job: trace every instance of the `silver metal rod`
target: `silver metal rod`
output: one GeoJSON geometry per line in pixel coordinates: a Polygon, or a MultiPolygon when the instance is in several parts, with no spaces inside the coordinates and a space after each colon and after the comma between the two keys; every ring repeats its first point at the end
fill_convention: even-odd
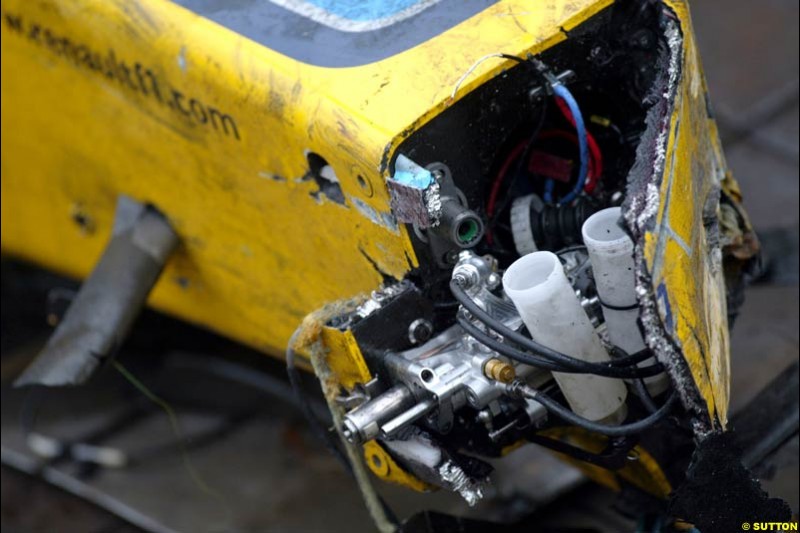
{"type": "Polygon", "coordinates": [[[347,414],[343,421],[343,436],[350,442],[358,443],[370,440],[378,436],[380,427],[384,421],[391,419],[410,407],[414,404],[414,397],[405,385],[400,384],[379,395],[347,414]]]}
{"type": "Polygon", "coordinates": [[[427,400],[420,403],[391,420],[381,426],[380,431],[380,438],[386,438],[393,437],[401,429],[407,425],[417,420],[436,407],[437,403],[433,400],[427,400]]]}
{"type": "Polygon", "coordinates": [[[165,264],[178,242],[178,237],[164,216],[153,208],[121,196],[118,203],[112,236],[95,268],[81,287],[62,320],[42,351],[15,382],[15,386],[30,385],[62,386],[79,385],[86,382],[102,361],[113,355],[125,338],[143,307],[165,264]]]}

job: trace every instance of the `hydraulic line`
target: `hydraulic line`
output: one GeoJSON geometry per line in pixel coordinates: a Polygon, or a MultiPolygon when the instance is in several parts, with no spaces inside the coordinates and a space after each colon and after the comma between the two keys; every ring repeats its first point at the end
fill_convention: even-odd
{"type": "Polygon", "coordinates": [[[545,358],[524,352],[495,339],[480,329],[463,317],[459,316],[457,320],[460,326],[471,336],[483,344],[497,352],[521,363],[548,370],[566,373],[591,373],[607,377],[623,378],[632,374],[631,370],[636,370],[636,374],[643,370],[643,374],[658,373],[662,372],[659,368],[645,367],[638,369],[632,369],[625,367],[616,367],[610,366],[602,367],[602,370],[589,372],[582,368],[575,368],[559,364],[545,358]]]}
{"type": "Polygon", "coordinates": [[[516,381],[508,386],[508,392],[511,396],[528,398],[541,404],[552,414],[565,421],[574,425],[590,431],[612,437],[626,436],[640,433],[654,425],[667,415],[678,398],[674,390],[664,404],[653,413],[638,421],[626,424],[612,426],[592,421],[579,416],[545,394],[520,381],[516,381]]]}
{"type": "Polygon", "coordinates": [[[451,280],[450,285],[451,291],[456,299],[477,319],[502,336],[515,343],[556,364],[583,372],[610,377],[627,378],[648,377],[663,372],[663,366],[659,363],[645,367],[637,368],[617,368],[635,364],[650,356],[645,353],[641,353],[618,359],[603,364],[586,362],[551,349],[532,340],[517,332],[512,330],[493,318],[475,303],[456,280],[451,280]]]}

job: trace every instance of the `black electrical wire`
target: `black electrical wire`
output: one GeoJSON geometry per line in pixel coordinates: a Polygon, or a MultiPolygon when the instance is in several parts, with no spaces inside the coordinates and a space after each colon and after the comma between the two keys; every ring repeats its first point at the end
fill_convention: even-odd
{"type": "Polygon", "coordinates": [[[541,404],[553,415],[569,423],[592,432],[614,437],[633,435],[641,432],[653,426],[667,415],[678,397],[674,390],[664,404],[653,413],[642,419],[632,423],[615,426],[594,422],[578,415],[543,393],[524,386],[517,389],[517,392],[528,398],[541,404]]]}
{"type": "Polygon", "coordinates": [[[594,453],[570,444],[566,442],[534,433],[530,433],[525,438],[530,442],[577,459],[603,468],[612,469],[619,468],[624,465],[627,455],[636,444],[635,439],[628,442],[626,446],[616,449],[599,453],[594,453]]]}
{"type": "MultiPolygon", "coordinates": [[[[615,346],[610,349],[615,356],[609,363],[612,366],[628,366],[642,362],[652,357],[652,354],[649,349],[645,348],[633,354],[629,354],[620,348],[615,346]]],[[[663,365],[660,364],[656,365],[663,371],[663,365]]]]}
{"type": "MultiPolygon", "coordinates": [[[[296,351],[292,348],[301,330],[299,327],[291,336],[286,349],[286,363],[287,373],[290,383],[301,409],[313,432],[329,451],[342,465],[351,477],[355,477],[352,466],[347,456],[337,445],[336,439],[324,426],[314,413],[312,406],[303,389],[300,374],[295,364],[296,351]]],[[[395,526],[399,528],[399,521],[395,512],[379,494],[378,499],[389,521],[395,526]]]]}
{"type": "MultiPolygon", "coordinates": [[[[649,413],[653,413],[657,411],[658,407],[649,391],[643,378],[639,377],[632,380],[632,385],[642,404],[649,413]]],[[[619,359],[626,357],[629,357],[625,351],[618,347],[612,347],[612,354],[619,359]]],[[[650,351],[646,349],[636,353],[651,357],[650,351]]]]}
{"type": "Polygon", "coordinates": [[[528,59],[513,55],[510,54],[500,53],[499,56],[505,59],[512,60],[522,64],[523,63],[529,63],[528,59]]]}
{"type": "MultiPolygon", "coordinates": [[[[508,206],[512,198],[511,193],[518,180],[522,173],[525,163],[529,160],[531,152],[542,129],[546,121],[548,108],[548,102],[547,98],[543,98],[541,104],[541,110],[533,130],[528,137],[528,140],[522,153],[518,159],[514,170],[511,176],[511,181],[508,185],[503,199],[491,218],[488,222],[488,228],[494,228],[500,219],[501,215],[508,206]]],[[[540,79],[541,86],[545,87],[549,82],[536,67],[533,62],[527,59],[507,54],[499,54],[503,58],[515,61],[521,64],[525,64],[531,67],[536,76],[540,79]]],[[[505,180],[506,176],[500,176],[499,180],[505,180]]]]}
{"type": "MultiPolygon", "coordinates": [[[[519,158],[511,177],[511,181],[506,188],[506,193],[488,224],[490,228],[495,227],[501,216],[512,200],[512,191],[523,171],[526,162],[530,157],[531,152],[546,121],[548,109],[548,101],[545,97],[542,102],[537,122],[522,153],[519,158]]],[[[501,179],[505,179],[504,175],[501,179]]]]}
{"type": "MultiPolygon", "coordinates": [[[[636,368],[607,366],[598,371],[588,372],[583,368],[576,368],[559,364],[547,359],[517,349],[492,337],[473,324],[463,316],[457,316],[457,322],[469,335],[493,350],[512,359],[521,363],[552,371],[563,373],[591,373],[605,377],[620,378],[633,378],[642,369],[636,368]]],[[[644,367],[645,370],[651,367],[644,367]]]]}
{"type": "Polygon", "coordinates": [[[350,462],[346,456],[338,446],[333,436],[323,425],[314,413],[312,406],[303,388],[300,374],[295,364],[296,353],[292,347],[301,330],[299,328],[292,334],[286,350],[286,368],[289,381],[300,408],[304,416],[307,420],[314,434],[324,445],[328,450],[342,465],[348,473],[353,474],[350,462]]]}
{"type": "Polygon", "coordinates": [[[632,367],[637,363],[651,356],[646,351],[612,360],[607,363],[594,363],[581,360],[564,354],[540,344],[509,328],[499,321],[492,317],[477,304],[466,292],[456,280],[451,280],[450,285],[451,291],[456,299],[476,318],[498,334],[543,358],[564,368],[568,368],[585,373],[590,373],[606,377],[627,378],[650,377],[663,372],[663,366],[659,363],[643,367],[632,367]]]}
{"type": "MultiPolygon", "coordinates": [[[[471,336],[486,346],[499,353],[521,363],[552,371],[563,373],[587,373],[582,369],[577,369],[555,363],[547,359],[519,350],[508,344],[502,342],[483,331],[464,317],[460,315],[456,317],[459,325],[471,336]]],[[[605,377],[624,377],[631,373],[628,368],[623,368],[605,367],[603,371],[605,377]]]]}

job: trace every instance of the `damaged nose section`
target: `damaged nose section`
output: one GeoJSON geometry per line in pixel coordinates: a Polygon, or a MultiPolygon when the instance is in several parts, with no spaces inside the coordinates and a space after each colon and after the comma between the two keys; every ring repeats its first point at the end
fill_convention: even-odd
{"type": "Polygon", "coordinates": [[[76,386],[86,382],[102,362],[111,357],[124,340],[145,303],[165,264],[178,243],[178,237],[162,214],[154,208],[134,201],[125,196],[118,200],[112,236],[95,268],[83,284],[59,325],[44,348],[13,384],[18,387],[28,385],[63,386],[76,386]]]}

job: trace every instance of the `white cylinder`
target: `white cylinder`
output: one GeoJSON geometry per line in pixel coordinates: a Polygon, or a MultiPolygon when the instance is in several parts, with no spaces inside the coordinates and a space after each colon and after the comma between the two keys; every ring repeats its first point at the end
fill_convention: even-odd
{"type": "MultiPolygon", "coordinates": [[[[503,277],[504,290],[514,303],[532,338],[537,342],[547,347],[588,362],[598,363],[608,361],[609,357],[567,278],[557,256],[549,252],[533,252],[515,261],[506,271],[503,277]]],[[[554,372],[553,375],[571,408],[575,413],[593,421],[620,422],[626,414],[625,404],[627,389],[621,380],[586,374],[571,374],[554,372]]]]}
{"type": "MultiPolygon", "coordinates": [[[[582,229],[583,239],[588,251],[598,294],[601,304],[610,342],[631,355],[646,348],[637,322],[639,311],[635,292],[634,243],[620,225],[622,210],[618,207],[611,207],[595,213],[584,222],[582,229]]],[[[644,379],[652,395],[662,392],[669,386],[669,380],[665,373],[644,379]]],[[[654,357],[641,362],[640,367],[655,364],[654,357]]]]}

